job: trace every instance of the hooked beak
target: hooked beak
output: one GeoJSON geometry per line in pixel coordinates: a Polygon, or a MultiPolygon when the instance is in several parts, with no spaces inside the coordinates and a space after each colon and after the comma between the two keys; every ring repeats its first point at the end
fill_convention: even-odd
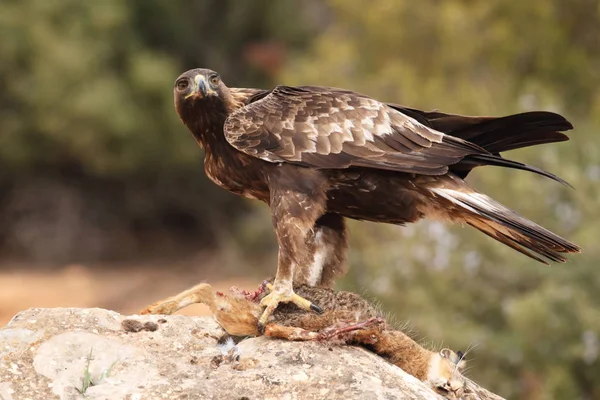
{"type": "Polygon", "coordinates": [[[204,98],[210,95],[216,95],[217,93],[213,90],[212,90],[207,82],[205,77],[199,74],[194,77],[194,84],[191,91],[185,98],[187,99],[193,96],[197,96],[199,98],[204,98]]]}

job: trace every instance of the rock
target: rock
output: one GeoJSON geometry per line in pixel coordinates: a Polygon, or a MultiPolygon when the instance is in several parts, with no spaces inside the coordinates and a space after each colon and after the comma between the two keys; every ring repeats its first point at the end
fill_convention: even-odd
{"type": "Polygon", "coordinates": [[[179,316],[123,316],[115,312],[101,309],[30,309],[16,315],[7,326],[0,330],[0,400],[45,399],[217,399],[437,399],[441,398],[418,380],[380,358],[360,348],[307,342],[302,343],[273,340],[263,337],[245,339],[232,349],[216,343],[224,333],[212,318],[179,316]]]}

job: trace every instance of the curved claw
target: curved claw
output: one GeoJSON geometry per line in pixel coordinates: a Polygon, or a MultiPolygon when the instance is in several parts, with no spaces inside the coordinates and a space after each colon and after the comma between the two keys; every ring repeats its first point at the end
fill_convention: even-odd
{"type": "Polygon", "coordinates": [[[310,309],[315,312],[319,314],[323,314],[324,312],[324,310],[315,304],[313,303],[310,304],[310,309]]]}

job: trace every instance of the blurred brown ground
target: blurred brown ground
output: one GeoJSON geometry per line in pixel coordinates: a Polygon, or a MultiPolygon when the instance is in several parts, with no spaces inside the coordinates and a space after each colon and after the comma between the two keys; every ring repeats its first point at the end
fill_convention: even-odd
{"type": "MultiPolygon", "coordinates": [[[[110,309],[125,314],[134,314],[146,306],[158,300],[175,294],[184,289],[202,281],[210,282],[217,290],[226,291],[232,286],[254,290],[262,281],[258,278],[250,278],[242,274],[238,277],[232,276],[225,276],[214,271],[203,273],[179,266],[172,268],[168,266],[126,265],[86,266],[78,264],[67,265],[57,270],[47,270],[33,269],[21,264],[15,264],[0,272],[0,326],[6,325],[15,314],[30,307],[97,307],[110,309]]],[[[209,309],[203,305],[193,305],[177,313],[188,315],[209,315],[209,309]]]]}

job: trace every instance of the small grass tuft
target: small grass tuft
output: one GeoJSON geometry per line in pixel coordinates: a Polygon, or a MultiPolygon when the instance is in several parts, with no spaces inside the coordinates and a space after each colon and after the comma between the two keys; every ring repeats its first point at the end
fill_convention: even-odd
{"type": "Polygon", "coordinates": [[[86,363],[83,375],[82,382],[80,387],[75,389],[81,394],[85,396],[88,389],[93,386],[100,384],[103,380],[109,376],[114,366],[116,365],[117,361],[115,361],[111,364],[109,368],[102,372],[97,379],[93,379],[92,375],[90,371],[90,365],[93,358],[93,346],[90,350],[89,354],[86,358],[86,363]]]}

